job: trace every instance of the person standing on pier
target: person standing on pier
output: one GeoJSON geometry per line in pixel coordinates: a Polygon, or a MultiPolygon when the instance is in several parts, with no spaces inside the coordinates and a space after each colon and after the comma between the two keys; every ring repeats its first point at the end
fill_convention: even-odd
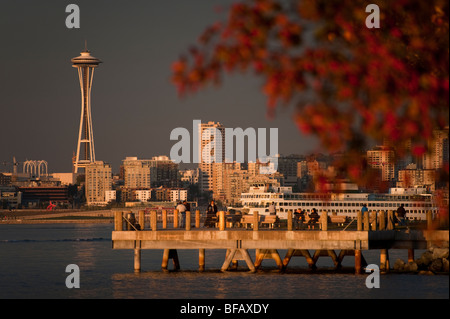
{"type": "Polygon", "coordinates": [[[304,211],[300,208],[298,208],[294,213],[294,227],[297,231],[298,229],[302,230],[303,228],[303,224],[305,220],[305,215],[304,211]]]}
{"type": "Polygon", "coordinates": [[[320,217],[315,208],[313,208],[311,214],[309,216],[310,220],[308,222],[308,229],[310,229],[311,225],[313,230],[315,228],[315,224],[318,222],[319,218],[320,217]]]}
{"type": "Polygon", "coordinates": [[[305,211],[300,208],[299,209],[299,220],[300,230],[303,230],[303,226],[305,221],[306,221],[306,215],[305,211]]]}
{"type": "Polygon", "coordinates": [[[400,204],[402,205],[397,209],[397,217],[399,221],[399,225],[402,226],[407,226],[406,223],[406,211],[404,207],[404,204],[400,204]]]}
{"type": "Polygon", "coordinates": [[[207,209],[207,216],[205,221],[205,225],[206,227],[210,227],[214,225],[214,220],[218,211],[217,207],[215,204],[214,200],[213,199],[207,209]]]}
{"type": "Polygon", "coordinates": [[[275,204],[273,201],[269,207],[269,215],[276,215],[276,211],[275,204]]]}
{"type": "Polygon", "coordinates": [[[183,202],[184,207],[185,205],[186,211],[189,211],[190,213],[191,209],[190,205],[185,199],[183,202]]]}
{"type": "Polygon", "coordinates": [[[368,211],[367,205],[365,204],[363,204],[363,206],[361,210],[361,211],[364,217],[364,213],[368,211]]]}
{"type": "Polygon", "coordinates": [[[185,228],[186,212],[186,206],[181,202],[179,202],[178,206],[176,208],[181,216],[180,222],[181,228],[185,228]]]}

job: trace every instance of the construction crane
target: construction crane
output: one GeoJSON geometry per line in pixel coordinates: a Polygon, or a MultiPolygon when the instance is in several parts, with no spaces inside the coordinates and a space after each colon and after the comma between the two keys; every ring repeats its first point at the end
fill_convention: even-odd
{"type": "Polygon", "coordinates": [[[13,169],[13,173],[16,174],[17,174],[17,167],[22,163],[17,162],[15,157],[13,157],[13,162],[5,162],[7,161],[0,162],[1,165],[3,165],[3,171],[5,171],[5,167],[7,166],[11,166],[12,164],[13,169]]]}

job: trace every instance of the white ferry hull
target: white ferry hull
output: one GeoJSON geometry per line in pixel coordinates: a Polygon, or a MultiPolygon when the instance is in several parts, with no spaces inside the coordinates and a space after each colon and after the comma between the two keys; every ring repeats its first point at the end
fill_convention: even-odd
{"type": "Polygon", "coordinates": [[[381,194],[354,193],[350,194],[324,194],[310,193],[274,192],[264,192],[259,191],[241,194],[241,200],[242,206],[239,210],[252,214],[256,212],[261,215],[269,215],[268,209],[272,202],[276,205],[277,216],[281,219],[287,219],[288,211],[295,211],[299,209],[303,210],[309,214],[314,207],[318,212],[326,211],[330,214],[352,218],[356,218],[358,213],[365,203],[369,211],[395,211],[403,204],[407,213],[406,218],[411,221],[415,220],[420,221],[426,220],[428,211],[437,212],[437,209],[432,200],[431,195],[403,195],[381,194]]]}

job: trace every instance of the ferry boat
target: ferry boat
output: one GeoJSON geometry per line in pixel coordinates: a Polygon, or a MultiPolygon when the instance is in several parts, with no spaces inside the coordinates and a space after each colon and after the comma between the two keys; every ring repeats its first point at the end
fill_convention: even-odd
{"type": "Polygon", "coordinates": [[[357,217],[357,214],[365,204],[369,211],[395,211],[403,204],[407,213],[406,218],[413,221],[426,220],[427,211],[437,212],[437,207],[434,202],[432,195],[427,193],[425,188],[391,188],[388,194],[350,192],[336,193],[292,193],[292,187],[275,187],[264,185],[257,185],[250,187],[249,192],[241,194],[240,201],[242,205],[241,210],[247,211],[251,214],[256,211],[261,215],[269,215],[269,207],[273,201],[279,219],[287,219],[287,212],[291,210],[295,212],[298,208],[309,214],[314,207],[319,212],[324,211],[339,216],[345,216],[353,219],[357,217]]]}

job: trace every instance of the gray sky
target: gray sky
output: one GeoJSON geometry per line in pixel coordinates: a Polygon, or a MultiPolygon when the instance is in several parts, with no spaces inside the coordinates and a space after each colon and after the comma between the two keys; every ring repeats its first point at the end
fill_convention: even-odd
{"type": "Polygon", "coordinates": [[[220,88],[210,88],[184,99],[179,99],[175,87],[170,83],[171,65],[198,37],[207,26],[225,17],[214,10],[218,6],[229,7],[233,0],[158,0],[144,1],[92,0],[88,1],[34,0],[1,0],[0,5],[0,60],[2,64],[0,71],[0,172],[4,167],[1,162],[11,162],[14,155],[19,162],[27,160],[48,160],[50,172],[70,172],[72,152],[76,150],[81,107],[80,90],[76,70],[71,67],[70,59],[79,55],[87,39],[90,53],[104,62],[95,72],[92,100],[93,127],[97,159],[113,164],[113,171],[117,172],[122,160],[128,155],[143,158],[169,154],[171,148],[176,142],[170,140],[170,132],[177,127],[185,127],[192,133],[192,120],[199,119],[204,122],[219,121],[227,127],[279,128],[279,154],[304,154],[319,150],[315,139],[302,137],[292,121],[293,109],[280,109],[274,121],[266,119],[266,98],[261,92],[262,80],[251,75],[236,75],[227,77],[220,88]],[[79,4],[81,12],[81,29],[66,29],[65,22],[67,15],[64,8],[71,3],[79,4]]]}

